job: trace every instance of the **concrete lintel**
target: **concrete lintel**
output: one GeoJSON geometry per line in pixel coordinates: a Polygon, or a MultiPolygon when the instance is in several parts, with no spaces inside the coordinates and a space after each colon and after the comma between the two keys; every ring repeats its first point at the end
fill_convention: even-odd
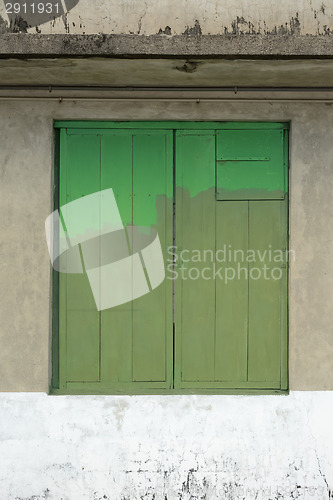
{"type": "Polygon", "coordinates": [[[254,58],[333,58],[333,36],[329,35],[185,35],[170,36],[166,35],[107,35],[103,34],[89,35],[72,35],[56,34],[52,35],[30,34],[5,34],[0,36],[0,57],[40,57],[67,56],[90,57],[94,56],[115,57],[184,57],[188,58],[197,57],[254,58]]]}

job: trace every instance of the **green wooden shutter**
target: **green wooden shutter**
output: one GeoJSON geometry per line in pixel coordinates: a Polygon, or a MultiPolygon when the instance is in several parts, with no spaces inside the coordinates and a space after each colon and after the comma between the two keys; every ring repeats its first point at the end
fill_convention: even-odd
{"type": "MultiPolygon", "coordinates": [[[[166,278],[161,285],[135,300],[98,312],[87,275],[59,273],[59,388],[64,391],[126,393],[145,392],[219,390],[278,390],[287,388],[287,264],[285,260],[273,261],[275,272],[279,279],[248,279],[258,265],[272,267],[272,255],[276,252],[286,253],[288,240],[288,195],[287,135],[282,126],[266,124],[262,131],[258,126],[242,124],[198,128],[198,124],[177,130],[176,122],[164,129],[151,123],[132,128],[117,126],[104,127],[62,128],[60,132],[60,175],[59,202],[60,208],[70,202],[112,187],[123,225],[152,227],[158,232],[165,260],[166,278]],[[255,261],[234,262],[227,257],[229,249],[247,253],[252,249],[259,253],[255,261]],[[184,258],[175,262],[174,271],[178,276],[174,283],[170,278],[170,247],[174,245],[184,258]],[[227,273],[240,273],[240,278],[225,280],[227,273]],[[173,181],[176,189],[175,206],[173,198],[173,181]]],[[[98,251],[101,264],[106,258],[101,244],[98,251]]],[[[101,207],[100,218],[105,216],[101,207]]]]}
{"type": "Polygon", "coordinates": [[[287,267],[285,261],[272,262],[272,256],[284,256],[287,248],[287,173],[283,130],[224,130],[213,132],[188,130],[177,133],[176,149],[177,191],[176,210],[177,214],[176,237],[179,253],[184,251],[193,256],[191,262],[177,262],[177,269],[195,267],[201,273],[192,272],[192,278],[186,273],[186,279],[176,279],[176,337],[177,387],[184,388],[286,389],[287,380],[286,355],[287,315],[287,267]],[[214,256],[213,262],[203,262],[205,253],[214,256]],[[263,265],[274,272],[273,277],[263,270],[263,265]],[[208,273],[201,274],[206,265],[208,273]],[[202,262],[195,262],[199,254],[202,262]],[[218,262],[224,254],[225,262],[218,262]],[[254,250],[256,261],[251,261],[254,250]],[[216,273],[216,269],[221,269],[221,274],[216,273]]]}
{"type": "MultiPolygon", "coordinates": [[[[59,299],[60,311],[59,341],[60,345],[60,387],[69,389],[108,390],[133,392],[141,387],[168,388],[172,383],[172,284],[166,280],[158,287],[136,300],[99,312],[96,307],[86,274],[70,274],[60,273],[59,299]]],[[[160,130],[88,131],[70,129],[62,131],[60,169],[60,206],[101,190],[112,188],[114,193],[123,224],[151,227],[157,230],[163,251],[172,243],[172,132],[160,130]]],[[[101,246],[101,263],[105,257],[101,246]]]]}

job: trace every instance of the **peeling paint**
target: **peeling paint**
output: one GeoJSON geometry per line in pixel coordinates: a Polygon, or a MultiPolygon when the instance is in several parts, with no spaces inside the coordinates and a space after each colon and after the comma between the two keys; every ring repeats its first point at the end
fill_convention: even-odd
{"type": "MultiPolygon", "coordinates": [[[[111,5],[105,0],[93,4],[88,0],[65,0],[65,9],[55,16],[45,15],[37,19],[30,15],[21,15],[28,25],[27,32],[34,33],[36,25],[42,34],[52,34],[95,34],[99,33],[112,34],[140,34],[145,35],[164,34],[171,35],[171,25],[173,35],[192,35],[197,36],[209,34],[213,35],[226,33],[236,35],[248,34],[297,35],[317,34],[322,35],[331,33],[333,29],[333,6],[320,0],[279,0],[278,5],[275,0],[267,0],[263,2],[250,2],[238,0],[211,1],[191,0],[190,4],[185,0],[169,0],[165,3],[158,3],[154,0],[133,0],[129,3],[119,2],[111,5]],[[68,14],[65,24],[60,18],[68,14]]],[[[3,19],[7,17],[4,6],[0,4],[0,15],[3,19]]]]}
{"type": "MultiPolygon", "coordinates": [[[[263,34],[268,35],[277,35],[281,36],[286,35],[300,35],[301,31],[299,16],[296,12],[294,17],[293,17],[287,22],[285,24],[277,25],[270,29],[269,30],[265,21],[263,21],[264,28],[263,30],[263,34]]],[[[247,20],[243,17],[238,17],[234,20],[233,20],[231,24],[232,29],[233,30],[229,31],[227,26],[224,26],[224,34],[239,35],[258,35],[262,34],[260,22],[257,29],[255,29],[255,25],[249,20],[247,20]]]]}
{"type": "Polygon", "coordinates": [[[69,34],[70,30],[70,29],[68,21],[68,14],[67,12],[62,15],[62,19],[65,29],[66,33],[69,34]]]}
{"type": "Polygon", "coordinates": [[[166,26],[164,30],[161,29],[163,28],[160,28],[157,34],[173,35],[172,34],[172,32],[170,26],[166,26]]]}
{"type": "Polygon", "coordinates": [[[193,27],[187,27],[184,32],[183,34],[186,35],[202,35],[202,31],[198,20],[195,20],[195,23],[193,27]]]}
{"type": "Polygon", "coordinates": [[[290,34],[295,35],[299,35],[301,31],[300,26],[299,18],[299,14],[297,13],[296,12],[296,16],[291,18],[290,23],[290,34]]]}
{"type": "Polygon", "coordinates": [[[16,16],[10,20],[10,31],[14,33],[18,33],[22,32],[23,33],[28,33],[28,28],[32,27],[20,16],[16,16]]]}
{"type": "Polygon", "coordinates": [[[7,21],[0,16],[0,35],[10,31],[8,21],[7,21]]]}

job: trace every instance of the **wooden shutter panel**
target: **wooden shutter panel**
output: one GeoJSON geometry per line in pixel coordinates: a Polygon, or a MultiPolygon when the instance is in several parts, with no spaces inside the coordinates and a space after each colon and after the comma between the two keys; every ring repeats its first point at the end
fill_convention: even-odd
{"type": "MultiPolygon", "coordinates": [[[[135,300],[99,312],[96,307],[86,274],[60,274],[60,378],[62,386],[71,389],[92,388],[98,384],[100,390],[135,391],[137,387],[171,387],[172,381],[172,284],[165,280],[160,286],[135,300]]],[[[60,190],[60,206],[84,196],[109,188],[113,190],[123,224],[151,227],[157,230],[164,254],[167,247],[172,244],[172,132],[159,131],[105,130],[84,132],[74,129],[68,130],[61,143],[60,190]]],[[[105,255],[100,254],[101,261],[105,261],[105,255]]]]}
{"type": "MultiPolygon", "coordinates": [[[[176,286],[177,385],[184,388],[206,388],[273,389],[286,388],[287,284],[287,262],[271,262],[270,256],[276,251],[283,253],[287,247],[288,205],[284,134],[283,130],[220,130],[216,135],[216,157],[215,152],[215,134],[202,131],[180,132],[177,136],[177,204],[176,240],[180,250],[199,251],[209,250],[216,256],[211,266],[222,267],[222,280],[217,273],[216,278],[206,280],[201,274],[198,280],[179,281],[176,286]],[[240,262],[242,269],[238,277],[238,263],[233,257],[228,261],[228,250],[236,250],[245,256],[253,249],[256,253],[256,262],[247,261],[240,262]],[[273,264],[280,279],[265,279],[262,268],[273,264]],[[227,257],[225,262],[219,263],[216,259],[217,251],[223,249],[227,257]],[[261,266],[261,278],[256,280],[257,266],[261,266]],[[226,272],[237,277],[226,281],[226,272]]],[[[205,263],[196,263],[195,268],[202,269],[205,263]]]]}
{"type": "MultiPolygon", "coordinates": [[[[66,386],[67,382],[98,382],[100,369],[100,319],[89,284],[87,274],[72,274],[60,273],[59,282],[60,323],[59,327],[60,361],[60,378],[61,386],[66,386]]],[[[60,177],[60,207],[79,198],[100,190],[100,136],[83,134],[69,135],[64,132],[62,137],[61,148],[60,177]]]]}
{"type": "MultiPolygon", "coordinates": [[[[176,138],[176,173],[177,177],[176,222],[176,242],[179,252],[184,250],[190,254],[194,250],[201,252],[208,248],[214,247],[216,219],[215,182],[215,131],[197,131],[189,130],[178,132],[176,138]]],[[[195,279],[188,279],[187,273],[192,264],[184,262],[178,259],[176,269],[178,275],[176,282],[176,386],[181,387],[189,383],[191,387],[206,387],[208,383],[214,380],[215,340],[215,280],[195,279]],[[182,278],[182,264],[187,269],[185,279],[182,278]]],[[[202,262],[196,262],[195,267],[201,271],[206,265],[202,262]]]]}

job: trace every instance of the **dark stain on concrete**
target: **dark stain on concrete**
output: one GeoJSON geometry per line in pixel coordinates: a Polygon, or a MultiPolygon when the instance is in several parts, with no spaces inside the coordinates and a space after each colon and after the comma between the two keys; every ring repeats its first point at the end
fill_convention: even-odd
{"type": "Polygon", "coordinates": [[[106,40],[106,35],[102,34],[96,39],[96,46],[99,48],[101,48],[105,42],[106,40]]]}
{"type": "Polygon", "coordinates": [[[177,69],[179,71],[186,73],[192,73],[196,72],[200,64],[202,64],[202,61],[194,61],[188,60],[181,66],[176,66],[175,69],[177,69]]]}
{"type": "Polygon", "coordinates": [[[162,34],[169,35],[173,34],[171,32],[171,27],[168,26],[167,25],[163,31],[162,28],[160,28],[157,34],[161,35],[162,34]]]}
{"type": "Polygon", "coordinates": [[[27,33],[27,29],[31,27],[26,20],[25,20],[20,16],[16,16],[10,20],[10,31],[14,33],[27,33]]]}
{"type": "Polygon", "coordinates": [[[248,28],[248,23],[243,16],[241,17],[236,16],[238,17],[231,23],[232,27],[232,34],[235,35],[249,33],[248,28]]]}
{"type": "MultiPolygon", "coordinates": [[[[179,57],[185,60],[196,61],[200,58],[205,57],[213,58],[222,56],[239,58],[272,56],[277,59],[281,56],[290,58],[315,57],[333,57],[333,44],[327,42],[327,35],[294,35],[293,39],[288,35],[281,36],[269,35],[264,32],[264,22],[261,26],[262,33],[237,36],[227,32],[223,35],[204,35],[200,36],[176,35],[169,36],[151,35],[116,35],[104,34],[104,42],[99,46],[103,38],[101,34],[88,35],[70,34],[57,34],[51,35],[29,34],[29,38],[23,33],[17,35],[14,45],[11,33],[4,33],[1,37],[1,48],[2,56],[10,56],[20,58],[27,55],[52,57],[77,56],[119,56],[134,57],[176,56],[180,67],[179,57]]],[[[193,65],[180,68],[182,71],[193,70],[193,65]]],[[[327,26],[325,33],[329,33],[327,26]]]]}
{"type": "Polygon", "coordinates": [[[6,33],[10,31],[9,25],[7,21],[0,16],[0,35],[6,33]]]}
{"type": "Polygon", "coordinates": [[[263,29],[259,26],[256,30],[254,24],[246,20],[243,16],[239,17],[239,15],[231,24],[231,31],[229,31],[229,28],[225,26],[224,29],[224,34],[237,36],[242,35],[277,35],[281,36],[294,35],[300,35],[301,31],[300,23],[299,18],[299,14],[296,12],[295,16],[291,18],[289,22],[283,23],[285,24],[275,26],[274,28],[269,30],[264,20],[263,25],[263,29]]]}
{"type": "Polygon", "coordinates": [[[198,20],[195,20],[195,25],[192,27],[187,27],[183,34],[186,35],[194,35],[198,36],[202,35],[202,32],[201,27],[198,20]]]}
{"type": "Polygon", "coordinates": [[[300,35],[301,30],[300,25],[299,19],[298,17],[298,13],[296,13],[296,16],[291,18],[290,23],[290,33],[293,35],[300,35]]]}
{"type": "Polygon", "coordinates": [[[67,12],[62,16],[62,20],[67,34],[69,34],[69,27],[68,18],[68,14],[67,12]]]}
{"type": "Polygon", "coordinates": [[[44,490],[42,496],[40,495],[34,495],[27,497],[15,497],[15,500],[41,500],[45,499],[46,500],[50,498],[50,491],[48,488],[44,490]]]}

